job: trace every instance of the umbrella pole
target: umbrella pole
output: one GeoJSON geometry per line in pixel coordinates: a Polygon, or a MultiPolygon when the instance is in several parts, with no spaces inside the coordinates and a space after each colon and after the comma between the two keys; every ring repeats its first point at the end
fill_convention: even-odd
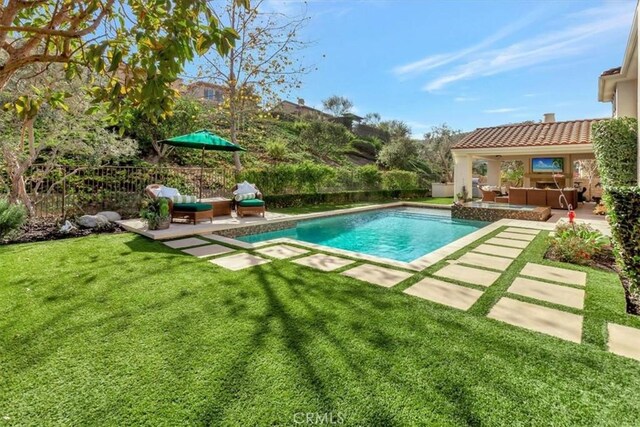
{"type": "Polygon", "coordinates": [[[200,180],[199,198],[201,201],[202,197],[202,192],[203,176],[204,156],[205,150],[203,146],[202,151],[201,161],[200,180]]]}

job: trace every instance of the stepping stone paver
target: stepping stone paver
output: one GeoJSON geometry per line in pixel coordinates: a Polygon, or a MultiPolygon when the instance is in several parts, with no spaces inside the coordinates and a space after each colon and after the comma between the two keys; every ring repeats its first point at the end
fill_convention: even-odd
{"type": "Polygon", "coordinates": [[[201,258],[233,252],[234,250],[230,248],[221,245],[215,244],[211,244],[213,245],[200,246],[192,248],[186,249],[181,250],[188,254],[201,258]]]}
{"type": "Polygon", "coordinates": [[[179,249],[189,247],[208,244],[210,241],[205,240],[193,237],[189,237],[191,238],[187,238],[162,242],[167,246],[175,249],[179,249]]]}
{"type": "Polygon", "coordinates": [[[553,284],[525,278],[517,277],[507,291],[509,292],[552,303],[580,309],[584,307],[585,290],[577,289],[565,286],[553,284]]]}
{"type": "Polygon", "coordinates": [[[501,238],[494,237],[487,240],[485,243],[510,247],[523,249],[527,247],[530,242],[518,240],[513,240],[501,238]]]}
{"type": "Polygon", "coordinates": [[[527,263],[520,273],[522,275],[533,277],[556,282],[581,286],[585,286],[586,282],[587,274],[584,272],[549,266],[532,263],[527,263]]]}
{"type": "Polygon", "coordinates": [[[612,323],[608,323],[608,350],[613,353],[618,355],[635,359],[640,361],[640,329],[625,326],[612,323]]]}
{"type": "Polygon", "coordinates": [[[505,230],[506,232],[519,233],[524,234],[535,235],[539,234],[540,230],[522,228],[510,227],[509,227],[505,230]]]}
{"type": "Polygon", "coordinates": [[[474,268],[456,264],[451,264],[446,266],[434,273],[434,275],[460,281],[463,282],[487,287],[492,285],[500,276],[500,273],[474,268]]]}
{"type": "Polygon", "coordinates": [[[512,259],[494,256],[471,252],[468,252],[456,260],[457,262],[486,268],[491,269],[503,271],[509,267],[513,261],[512,259]]]}
{"type": "Polygon", "coordinates": [[[431,277],[427,277],[403,291],[404,293],[435,302],[460,309],[465,310],[469,309],[483,293],[482,291],[442,281],[431,277]]]}
{"type": "Polygon", "coordinates": [[[488,244],[482,244],[472,250],[475,252],[504,257],[511,258],[516,258],[522,253],[522,249],[499,246],[488,244]]]}
{"type": "Polygon", "coordinates": [[[535,239],[536,236],[534,235],[525,234],[508,232],[504,231],[496,235],[497,238],[499,238],[519,240],[530,242],[535,239]]]}
{"type": "Polygon", "coordinates": [[[317,269],[324,271],[332,271],[350,264],[354,263],[356,261],[351,260],[328,255],[322,254],[315,254],[310,256],[293,260],[292,262],[302,265],[317,269]]]}
{"type": "Polygon", "coordinates": [[[227,269],[231,270],[236,271],[255,266],[271,262],[270,260],[247,253],[242,253],[233,255],[217,258],[209,261],[212,263],[227,269]]]}
{"type": "Polygon", "coordinates": [[[382,267],[368,264],[363,264],[343,272],[340,274],[347,276],[381,286],[389,288],[412,276],[414,273],[410,273],[382,267]]]}
{"type": "Polygon", "coordinates": [[[285,259],[304,254],[310,252],[307,250],[292,246],[286,245],[276,245],[258,249],[255,251],[264,255],[279,259],[285,259]]]}
{"type": "Polygon", "coordinates": [[[583,316],[516,300],[509,298],[501,298],[493,307],[487,316],[490,318],[504,322],[513,325],[550,335],[573,342],[580,343],[581,341],[583,316]]]}

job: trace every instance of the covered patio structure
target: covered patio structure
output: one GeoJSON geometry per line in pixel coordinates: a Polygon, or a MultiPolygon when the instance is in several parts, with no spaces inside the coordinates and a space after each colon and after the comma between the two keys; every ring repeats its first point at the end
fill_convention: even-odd
{"type": "MultiPolygon", "coordinates": [[[[454,188],[456,193],[462,193],[465,189],[468,195],[472,195],[473,169],[473,162],[480,160],[487,163],[486,186],[505,186],[501,179],[501,164],[506,161],[521,161],[524,171],[522,182],[518,186],[531,189],[556,189],[556,182],[562,188],[582,187],[589,185],[575,177],[575,161],[594,159],[593,148],[591,140],[591,124],[604,119],[589,119],[555,122],[555,114],[545,114],[543,122],[537,123],[523,123],[476,129],[452,147],[452,151],[455,163],[454,176],[454,188]]],[[[526,204],[520,196],[518,204],[526,204]]],[[[514,203],[506,199],[501,201],[514,203]]]]}

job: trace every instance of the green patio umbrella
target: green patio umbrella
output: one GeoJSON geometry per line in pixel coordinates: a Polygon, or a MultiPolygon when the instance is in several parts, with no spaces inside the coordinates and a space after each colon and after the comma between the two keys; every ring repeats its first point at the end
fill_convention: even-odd
{"type": "Polygon", "coordinates": [[[173,146],[197,149],[202,149],[202,154],[200,176],[200,183],[199,198],[202,198],[202,183],[203,177],[204,155],[206,150],[235,152],[236,151],[246,151],[245,149],[207,130],[198,130],[198,131],[184,135],[178,136],[160,141],[161,143],[173,146]]]}

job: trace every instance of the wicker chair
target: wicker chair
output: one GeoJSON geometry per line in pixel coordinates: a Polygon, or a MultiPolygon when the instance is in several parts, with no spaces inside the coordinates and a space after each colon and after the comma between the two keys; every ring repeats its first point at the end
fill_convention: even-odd
{"type": "Polygon", "coordinates": [[[496,193],[493,191],[489,190],[485,190],[485,189],[481,187],[480,189],[482,193],[482,202],[495,202],[496,197],[496,193]]]}
{"type": "MultiPolygon", "coordinates": [[[[171,222],[174,222],[174,219],[187,220],[195,225],[198,222],[205,220],[213,221],[213,211],[211,203],[175,203],[170,199],[168,199],[169,207],[171,218],[171,222]]],[[[153,199],[157,198],[155,190],[159,190],[164,186],[157,184],[150,184],[145,189],[145,193],[153,199]]]]}
{"type": "MultiPolygon", "coordinates": [[[[232,202],[238,216],[242,218],[246,214],[257,214],[265,217],[266,210],[265,206],[265,202],[263,200],[263,196],[259,189],[253,184],[252,184],[257,191],[255,199],[251,199],[239,201],[240,202],[236,201],[234,196],[233,202],[232,202]]],[[[232,191],[237,191],[237,183],[232,189],[232,191]]]]}

